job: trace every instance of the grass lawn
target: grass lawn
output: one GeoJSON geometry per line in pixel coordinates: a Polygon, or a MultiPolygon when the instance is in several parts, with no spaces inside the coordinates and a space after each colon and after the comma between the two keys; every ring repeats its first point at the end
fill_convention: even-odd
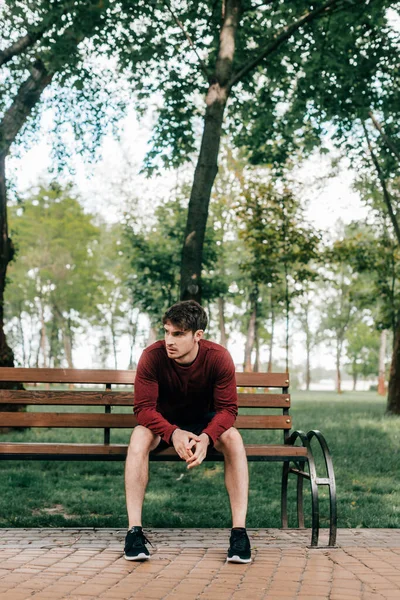
{"type": "MultiPolygon", "coordinates": [[[[385,417],[385,400],[370,392],[345,393],[339,396],[332,392],[294,392],[292,415],[295,429],[320,429],[326,437],[333,455],[337,482],[339,527],[400,527],[400,418],[385,417]]],[[[1,461],[0,527],[126,527],[126,518],[122,462],[1,461]]],[[[153,527],[230,527],[229,499],[223,486],[223,463],[207,463],[191,471],[186,470],[184,463],[150,463],[151,478],[144,506],[144,524],[153,527]]],[[[249,527],[280,527],[280,493],[281,463],[250,463],[249,527]]],[[[2,435],[1,441],[76,441],[101,442],[103,433],[74,430],[30,430],[2,435]]],[[[246,441],[278,440],[276,432],[248,432],[244,436],[246,441]]],[[[123,443],[129,440],[129,430],[113,431],[111,441],[123,443]]],[[[321,499],[321,515],[327,514],[327,493],[321,499]]],[[[310,514],[309,493],[305,503],[306,514],[310,514]]],[[[292,480],[291,490],[294,508],[295,480],[292,480]]],[[[327,526],[326,516],[321,522],[327,526]]]]}

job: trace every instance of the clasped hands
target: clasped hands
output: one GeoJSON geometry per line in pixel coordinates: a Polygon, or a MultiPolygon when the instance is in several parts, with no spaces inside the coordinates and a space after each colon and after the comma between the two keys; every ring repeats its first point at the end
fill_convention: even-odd
{"type": "Polygon", "coordinates": [[[201,464],[203,461],[207,453],[207,449],[210,442],[208,435],[204,432],[198,436],[186,430],[176,429],[172,435],[171,440],[176,451],[180,458],[186,461],[188,470],[201,464]]]}

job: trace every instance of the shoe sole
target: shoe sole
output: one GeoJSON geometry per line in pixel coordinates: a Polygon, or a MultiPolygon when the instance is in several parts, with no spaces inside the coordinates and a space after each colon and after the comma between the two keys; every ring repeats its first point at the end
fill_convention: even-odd
{"type": "Polygon", "coordinates": [[[150,556],[143,553],[140,553],[139,555],[132,557],[130,557],[125,554],[124,553],[124,558],[129,561],[142,561],[149,560],[150,558],[150,556]]]}
{"type": "Polygon", "coordinates": [[[235,555],[231,557],[227,557],[226,562],[237,563],[251,563],[252,558],[246,559],[244,559],[236,555],[235,555]]]}

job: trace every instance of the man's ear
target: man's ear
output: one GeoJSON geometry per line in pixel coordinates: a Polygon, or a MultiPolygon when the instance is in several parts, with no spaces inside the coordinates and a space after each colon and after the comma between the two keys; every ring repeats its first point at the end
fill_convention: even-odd
{"type": "Polygon", "coordinates": [[[197,342],[202,338],[204,334],[204,330],[197,330],[194,335],[194,338],[197,342]]]}

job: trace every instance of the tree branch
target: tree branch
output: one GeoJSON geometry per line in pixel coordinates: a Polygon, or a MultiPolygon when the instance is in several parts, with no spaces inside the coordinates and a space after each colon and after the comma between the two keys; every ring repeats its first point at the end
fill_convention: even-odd
{"type": "Polygon", "coordinates": [[[295,22],[283,29],[280,33],[276,35],[270,43],[264,47],[256,57],[238,69],[229,82],[229,88],[234,85],[255,68],[268,56],[275,50],[285,41],[289,39],[295,32],[305,24],[314,20],[324,13],[326,13],[337,4],[341,0],[328,0],[327,2],[311,12],[308,12],[295,22]]]}
{"type": "Polygon", "coordinates": [[[10,46],[4,50],[0,51],[0,67],[10,61],[13,57],[18,55],[22,53],[25,49],[31,46],[42,37],[48,27],[44,27],[40,29],[33,33],[28,33],[15,42],[10,46]]]}
{"type": "Polygon", "coordinates": [[[45,87],[51,83],[54,73],[49,73],[40,59],[37,59],[32,65],[30,69],[31,74],[21,85],[13,102],[6,112],[0,125],[0,155],[6,155],[13,141],[38,101],[45,87]]]}
{"type": "Polygon", "coordinates": [[[224,11],[223,22],[220,33],[219,45],[214,76],[219,85],[226,88],[229,93],[230,81],[232,76],[233,62],[235,53],[236,35],[238,29],[241,6],[241,0],[226,0],[224,3],[224,11]]]}
{"type": "Polygon", "coordinates": [[[191,47],[196,55],[202,70],[207,80],[209,79],[209,74],[206,65],[200,56],[192,39],[188,33],[185,29],[182,23],[173,11],[168,2],[164,0],[164,3],[168,10],[188,41],[191,47]]]}
{"type": "Polygon", "coordinates": [[[384,200],[389,214],[390,219],[394,228],[396,236],[399,245],[400,247],[400,227],[396,216],[394,212],[391,199],[382,170],[380,166],[377,158],[373,150],[366,126],[364,122],[362,124],[371,157],[372,160],[377,172],[378,176],[380,182],[382,187],[384,200]]]}
{"type": "Polygon", "coordinates": [[[392,140],[387,136],[383,130],[382,126],[371,111],[368,112],[369,116],[373,122],[374,126],[377,130],[387,146],[389,148],[399,161],[400,161],[400,152],[395,146],[392,140]]]}

